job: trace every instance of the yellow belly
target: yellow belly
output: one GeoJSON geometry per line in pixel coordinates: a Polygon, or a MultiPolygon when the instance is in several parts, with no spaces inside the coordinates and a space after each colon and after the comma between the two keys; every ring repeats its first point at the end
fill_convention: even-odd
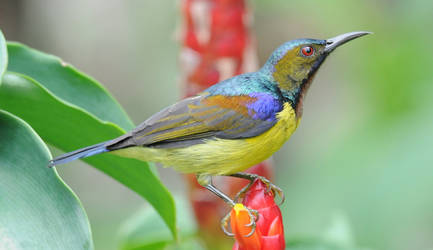
{"type": "Polygon", "coordinates": [[[160,149],[156,148],[134,147],[113,151],[112,153],[126,157],[135,158],[146,161],[161,163],[165,166],[169,166],[180,172],[213,175],[224,175],[231,174],[243,171],[254,165],[259,163],[268,158],[279,149],[289,138],[296,128],[299,120],[297,119],[294,111],[288,103],[285,103],[283,110],[277,114],[278,121],[271,129],[260,135],[252,138],[244,139],[220,139],[210,140],[204,143],[182,148],[160,149]]]}

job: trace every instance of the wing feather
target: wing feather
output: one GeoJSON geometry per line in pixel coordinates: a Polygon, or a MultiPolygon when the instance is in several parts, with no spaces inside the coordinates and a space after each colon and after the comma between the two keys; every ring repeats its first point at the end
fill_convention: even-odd
{"type": "Polygon", "coordinates": [[[131,132],[109,145],[109,149],[117,149],[130,146],[139,146],[162,147],[166,148],[173,147],[182,147],[204,142],[203,140],[219,138],[229,139],[246,138],[257,136],[271,128],[275,123],[277,119],[265,119],[253,118],[255,110],[249,110],[248,105],[255,102],[257,98],[246,96],[232,96],[234,97],[202,95],[185,99],[173,105],[162,110],[148,119],[131,132]]]}

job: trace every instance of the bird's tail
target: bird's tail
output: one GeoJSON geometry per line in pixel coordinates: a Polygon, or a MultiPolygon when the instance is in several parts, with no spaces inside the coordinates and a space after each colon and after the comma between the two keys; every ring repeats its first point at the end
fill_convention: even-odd
{"type": "Polygon", "coordinates": [[[62,155],[52,160],[50,160],[48,166],[52,167],[56,165],[62,164],[78,159],[87,157],[109,151],[111,151],[106,148],[107,142],[102,142],[104,143],[101,143],[90,146],[73,151],[62,155]]]}

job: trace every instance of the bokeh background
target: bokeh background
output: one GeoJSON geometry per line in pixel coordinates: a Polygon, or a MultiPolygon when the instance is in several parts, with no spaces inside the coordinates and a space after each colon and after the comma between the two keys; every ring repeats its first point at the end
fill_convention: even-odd
{"type": "MultiPolygon", "coordinates": [[[[359,39],[337,50],[322,67],[311,88],[305,101],[304,116],[300,126],[289,142],[275,156],[277,183],[286,193],[286,202],[282,207],[287,237],[322,237],[329,233],[330,224],[340,223],[350,228],[354,241],[359,245],[377,249],[433,249],[433,52],[432,48],[433,40],[433,1],[421,0],[346,1],[256,0],[250,2],[254,10],[254,24],[260,63],[264,62],[275,47],[288,40],[303,37],[326,38],[346,32],[358,30],[374,31],[374,35],[359,39]]],[[[178,59],[179,45],[175,37],[179,19],[179,1],[102,1],[0,0],[0,27],[8,40],[20,41],[42,51],[57,55],[98,80],[116,97],[137,124],[155,112],[180,98],[178,59]]],[[[96,249],[116,249],[118,231],[124,221],[145,203],[140,197],[108,177],[81,162],[57,168],[64,179],[79,196],[88,214],[92,227],[96,249]]],[[[183,179],[171,170],[163,169],[160,176],[174,194],[184,193],[183,179]]]]}

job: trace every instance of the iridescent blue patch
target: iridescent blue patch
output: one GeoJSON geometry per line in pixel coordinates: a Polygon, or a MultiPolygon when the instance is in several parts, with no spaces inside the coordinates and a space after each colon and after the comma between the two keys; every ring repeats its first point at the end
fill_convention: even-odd
{"type": "Polygon", "coordinates": [[[276,114],[282,110],[282,106],[278,99],[276,99],[271,95],[267,93],[260,93],[252,93],[248,96],[258,99],[256,101],[247,105],[248,111],[251,118],[258,119],[268,121],[276,121],[276,114]]]}

